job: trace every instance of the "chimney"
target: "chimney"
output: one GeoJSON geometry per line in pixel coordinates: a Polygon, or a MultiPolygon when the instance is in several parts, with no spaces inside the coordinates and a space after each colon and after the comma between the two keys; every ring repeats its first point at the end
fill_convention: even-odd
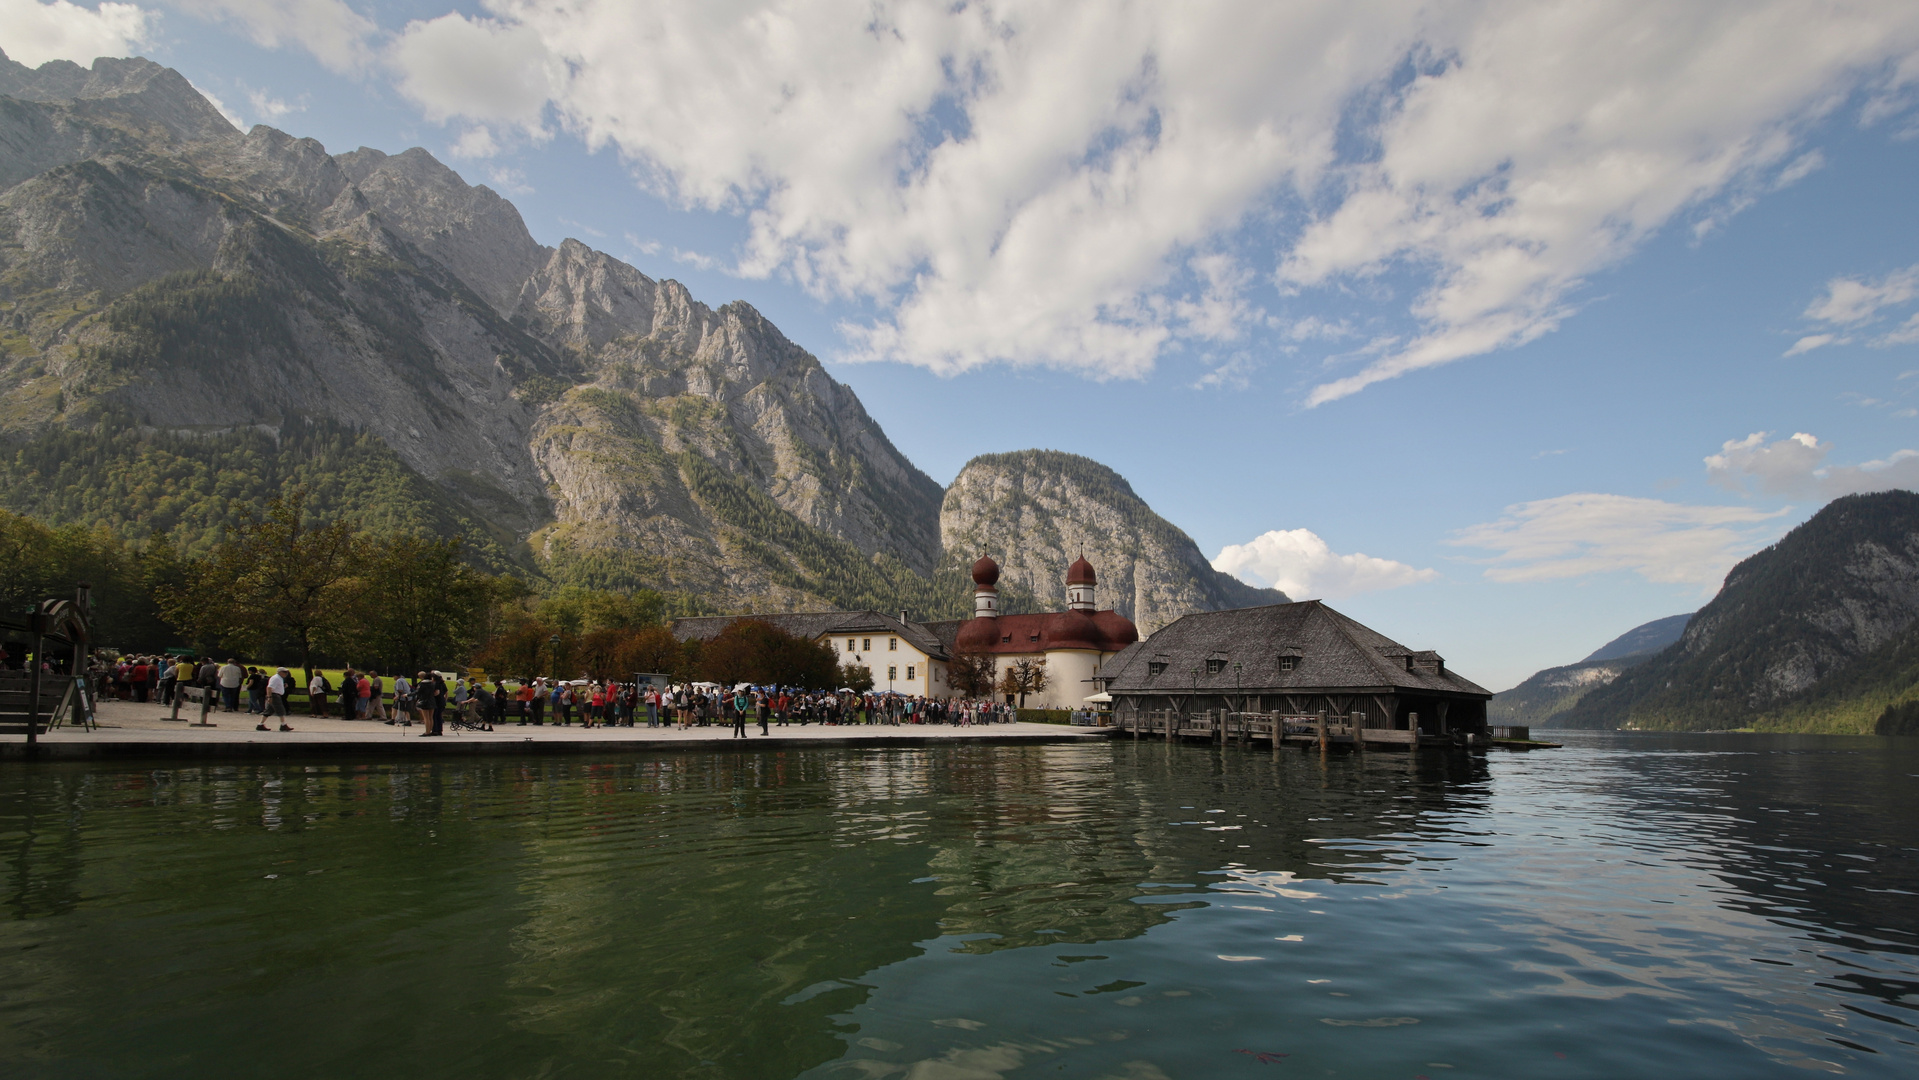
{"type": "Polygon", "coordinates": [[[908,613],[907,609],[900,609],[898,618],[901,623],[904,624],[908,622],[908,613]]]}

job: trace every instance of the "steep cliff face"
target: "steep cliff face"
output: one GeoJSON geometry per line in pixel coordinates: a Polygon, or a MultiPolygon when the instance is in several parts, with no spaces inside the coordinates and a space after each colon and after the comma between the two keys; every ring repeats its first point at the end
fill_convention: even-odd
{"type": "Polygon", "coordinates": [[[1002,565],[1002,580],[1031,591],[1036,605],[1047,610],[1065,605],[1065,567],[1082,553],[1093,563],[1099,579],[1098,602],[1132,618],[1143,636],[1190,612],[1283,603],[1288,599],[1278,590],[1255,588],[1213,569],[1190,537],[1152,511],[1116,472],[1087,458],[1053,451],[1034,450],[981,456],[970,461],[947,490],[940,511],[941,538],[949,562],[967,562],[989,553],[1002,565]]]}
{"type": "MultiPolygon", "coordinates": [[[[899,454],[850,391],[746,304],[711,310],[685,291],[572,241],[552,250],[535,243],[508,201],[464,181],[421,149],[390,156],[367,148],[333,157],[319,143],[260,126],[242,136],[177,74],[145,61],[102,60],[93,67],[0,65],[0,344],[0,435],[16,448],[9,506],[132,528],[142,499],[75,508],[87,485],[77,479],[55,500],[20,471],[56,438],[71,452],[76,431],[93,437],[88,453],[145,476],[161,441],[176,460],[190,436],[208,448],[198,465],[287,424],[339,424],[368,434],[424,482],[437,513],[408,520],[463,520],[519,543],[532,563],[579,570],[599,584],[683,587],[723,606],[924,601],[938,553],[938,486],[899,454]]],[[[219,501],[216,479],[195,475],[179,498],[219,501]]],[[[350,512],[372,497],[340,490],[335,501],[350,512]]],[[[177,517],[217,531],[216,513],[177,517]]]]}
{"type": "Polygon", "coordinates": [[[1895,491],[1837,499],[1773,546],[1736,565],[1716,598],[1692,617],[1677,643],[1584,697],[1563,719],[1567,726],[1701,728],[1740,726],[1814,707],[1859,712],[1861,695],[1874,696],[1878,704],[1912,691],[1919,674],[1913,658],[1919,648],[1919,494],[1895,491]]]}
{"type": "Polygon", "coordinates": [[[684,289],[572,240],[550,249],[533,240],[513,204],[420,151],[329,154],[320,143],[263,126],[239,133],[178,74],[141,59],[24,68],[0,56],[0,506],[203,547],[280,483],[308,483],[319,505],[387,528],[460,532],[484,540],[489,561],[599,586],[682,589],[719,608],[872,607],[936,619],[969,613],[964,563],[990,549],[1008,565],[1008,597],[1059,605],[1065,564],[1082,550],[1099,563],[1105,599],[1152,628],[1189,610],[1282,600],[1213,571],[1186,536],[1151,512],[1111,470],[1063,453],[981,458],[945,493],[897,450],[853,393],[746,303],[707,308],[684,289]]]}

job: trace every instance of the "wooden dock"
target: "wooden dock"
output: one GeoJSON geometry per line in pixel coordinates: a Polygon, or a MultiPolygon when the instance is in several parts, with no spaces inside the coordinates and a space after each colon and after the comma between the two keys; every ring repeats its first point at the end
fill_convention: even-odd
{"type": "MultiPolygon", "coordinates": [[[[1352,725],[1323,715],[1290,715],[1279,713],[1252,713],[1205,710],[1188,713],[1168,710],[1122,714],[1115,722],[1116,736],[1239,745],[1244,747],[1285,745],[1360,748],[1452,748],[1464,745],[1454,734],[1423,734],[1412,730],[1352,725]]],[[[1481,739],[1477,745],[1492,745],[1492,740],[1481,739]]]]}

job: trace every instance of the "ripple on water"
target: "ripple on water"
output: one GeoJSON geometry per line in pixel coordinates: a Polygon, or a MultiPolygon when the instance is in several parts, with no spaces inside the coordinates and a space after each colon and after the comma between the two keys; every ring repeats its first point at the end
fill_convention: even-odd
{"type": "Polygon", "coordinates": [[[1872,1076],[1912,1072],[1919,973],[1919,816],[1913,751],[1879,740],[1654,739],[1575,736],[1555,755],[1299,755],[1158,744],[663,755],[604,763],[542,759],[369,766],[0,767],[0,850],[6,851],[0,1056],[35,1074],[219,1074],[227,1061],[272,1060],[286,1076],[340,1076],[377,1057],[397,1072],[660,1076],[1206,1076],[1266,1063],[1355,1075],[1405,1075],[1450,1068],[1490,1075],[1732,1075],[1781,1065],[1872,1076]]]}

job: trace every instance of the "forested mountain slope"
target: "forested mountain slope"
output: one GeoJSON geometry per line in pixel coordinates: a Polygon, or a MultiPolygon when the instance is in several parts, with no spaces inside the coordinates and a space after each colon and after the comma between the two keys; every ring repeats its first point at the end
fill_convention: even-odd
{"type": "MultiPolygon", "coordinates": [[[[510,202],[461,178],[425,151],[328,153],[320,144],[259,125],[243,135],[177,73],[139,58],[27,68],[0,57],[0,506],[56,524],[77,522],[202,550],[286,482],[308,483],[319,510],[352,513],[378,528],[467,536],[486,565],[555,581],[682,591],[716,608],[905,607],[925,618],[969,613],[966,575],[943,556],[940,487],[898,452],[854,394],[746,303],[707,308],[676,282],[655,278],[572,239],[552,249],[535,242],[510,202]]],[[[1019,551],[1023,535],[993,535],[995,550],[1019,551]]],[[[1200,605],[1227,597],[1217,588],[1186,591],[1200,605]]]]}
{"type": "Polygon", "coordinates": [[[1678,642],[1585,696],[1561,719],[1562,727],[1712,729],[1752,726],[1868,731],[1887,703],[1912,697],[1919,686],[1919,493],[1895,491],[1839,498],[1769,548],[1736,565],[1716,598],[1693,616],[1678,642]]]}

